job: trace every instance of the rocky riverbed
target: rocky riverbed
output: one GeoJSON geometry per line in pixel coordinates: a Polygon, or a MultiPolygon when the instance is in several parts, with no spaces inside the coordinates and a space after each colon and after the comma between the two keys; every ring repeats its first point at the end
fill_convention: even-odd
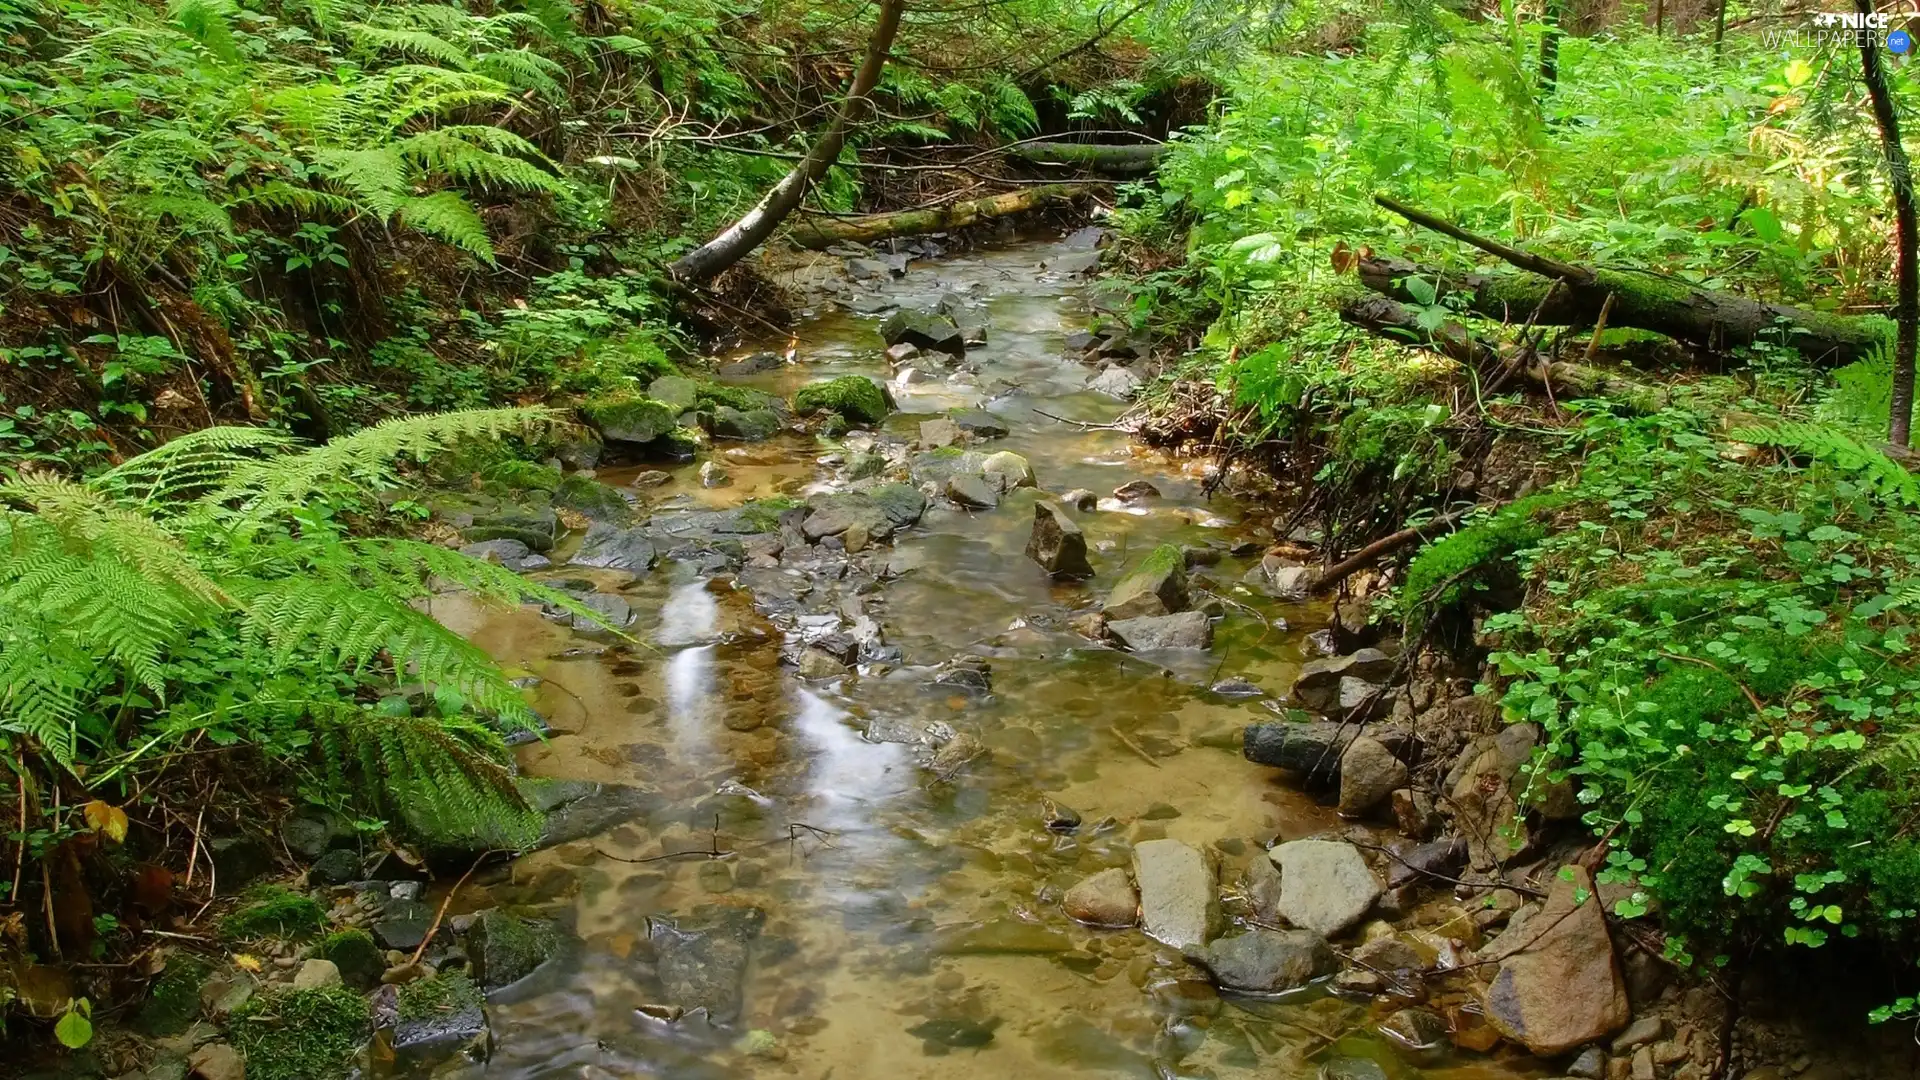
{"type": "Polygon", "coordinates": [[[1149,373],[1147,354],[1100,309],[1097,229],[934,260],[925,243],[894,253],[846,251],[795,276],[817,307],[792,340],[724,359],[715,382],[672,377],[596,421],[604,441],[564,447],[548,485],[448,494],[433,504],[444,537],[572,595],[585,609],[488,610],[448,593],[434,612],[523,675],[551,729],[519,750],[529,794],[550,814],[538,851],[474,875],[437,908],[488,838],[442,836],[419,853],[448,871],[430,891],[318,842],[311,884],[331,886],[335,921],[366,926],[375,946],[338,958],[291,951],[266,978],[378,984],[372,1073],[462,1077],[1025,1076],[1706,1080],[1719,1055],[1719,998],[1676,988],[1669,969],[1601,914],[1618,898],[1586,866],[1570,792],[1527,773],[1534,733],[1501,723],[1465,673],[1406,663],[1359,615],[1306,597],[1312,535],[1276,536],[1272,507],[1202,490],[1211,464],[1148,454],[1109,424],[1149,373]],[[469,975],[439,997],[404,988],[469,975]]]}

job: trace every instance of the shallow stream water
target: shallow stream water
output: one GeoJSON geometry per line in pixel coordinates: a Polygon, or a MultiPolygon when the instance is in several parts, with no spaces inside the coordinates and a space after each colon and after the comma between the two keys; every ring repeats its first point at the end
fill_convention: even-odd
{"type": "MultiPolygon", "coordinates": [[[[639,786],[654,810],[604,833],[539,852],[464,886],[453,912],[496,906],[563,916],[579,939],[563,956],[489,1003],[495,1046],[489,1062],[442,1065],[435,1075],[469,1078],[746,1077],[861,1078],[1314,1077],[1332,1057],[1371,1060],[1390,1078],[1491,1080],[1541,1074],[1530,1062],[1407,1061],[1371,1032],[1380,1010],[1313,991],[1282,1002],[1222,997],[1174,951],[1133,930],[1092,930],[1061,914],[1061,893],[1090,872],[1128,864],[1132,842],[1172,836],[1220,858],[1223,882],[1267,843],[1344,827],[1328,810],[1237,753],[1240,727],[1274,715],[1268,701],[1225,699],[1207,687],[1232,676],[1284,693],[1325,611],[1276,602],[1237,584],[1258,556],[1226,553],[1272,515],[1202,491],[1197,465],[1144,452],[1106,424],[1122,405],[1083,389],[1090,370],[1065,355],[1063,340],[1090,319],[1089,285],[1038,268],[1062,248],[1049,240],[921,263],[880,291],[914,307],[954,291],[986,314],[990,344],[969,351],[976,378],[895,388],[900,408],[880,436],[913,441],[919,421],[956,407],[986,407],[1011,430],[985,446],[1027,456],[1046,492],[1082,487],[1103,493],[1099,510],[1080,514],[1098,575],[1091,583],[1057,584],[1024,555],[1035,493],[1018,491],[993,511],[963,512],[936,500],[923,519],[838,580],[799,568],[728,570],[665,558],[647,577],[595,576],[633,604],[640,647],[616,648],[528,612],[441,612],[514,670],[538,677],[537,705],[556,730],[520,753],[527,775],[639,786]],[[1177,658],[1135,656],[1091,644],[1067,626],[1149,548],[1165,541],[1219,551],[1199,582],[1231,603],[1210,652],[1177,658]],[[756,922],[738,1015],[721,1022],[662,1009],[662,955],[650,938],[657,919],[707,927],[746,917],[756,922]],[[904,657],[894,669],[808,682],[779,660],[785,641],[825,615],[874,618],[904,657]],[[990,695],[931,683],[928,666],[966,655],[991,665],[990,695]],[[983,752],[947,773],[922,767],[940,724],[978,740],[983,752]],[[1129,505],[1105,493],[1143,477],[1162,495],[1129,505]],[[1049,803],[1077,811],[1083,824],[1069,835],[1047,830],[1049,803]]],[[[733,475],[730,486],[703,489],[690,462],[643,496],[653,514],[830,489],[842,448],[788,434],[774,441],[713,450],[733,475]]],[[[795,362],[747,381],[781,393],[827,375],[890,376],[874,318],[833,309],[796,329],[795,362]]],[[[601,480],[624,484],[633,473],[603,469],[601,480]]]]}

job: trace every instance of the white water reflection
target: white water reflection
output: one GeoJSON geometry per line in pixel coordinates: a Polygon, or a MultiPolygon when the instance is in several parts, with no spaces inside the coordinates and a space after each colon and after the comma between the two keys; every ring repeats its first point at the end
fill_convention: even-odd
{"type": "Polygon", "coordinates": [[[810,766],[806,785],[820,810],[808,812],[821,820],[813,823],[838,831],[864,828],[872,823],[871,811],[873,804],[912,790],[918,777],[905,745],[889,743],[869,743],[844,721],[850,715],[803,686],[795,689],[795,711],[789,729],[807,743],[810,766]]]}
{"type": "Polygon", "coordinates": [[[704,578],[673,587],[660,613],[660,626],[656,634],[657,643],[667,647],[703,644],[712,641],[717,631],[719,616],[719,604],[708,588],[708,583],[704,578]]]}

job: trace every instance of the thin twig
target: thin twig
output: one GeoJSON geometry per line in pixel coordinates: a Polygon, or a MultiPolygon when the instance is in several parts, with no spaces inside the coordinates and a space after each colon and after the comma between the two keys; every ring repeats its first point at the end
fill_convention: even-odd
{"type": "Polygon", "coordinates": [[[456,882],[443,899],[431,924],[410,958],[409,964],[418,964],[426,948],[437,932],[452,901],[459,890],[489,856],[499,853],[499,849],[489,849],[478,856],[467,871],[456,882]]]}
{"type": "Polygon", "coordinates": [[[1130,750],[1156,769],[1162,767],[1160,762],[1115,725],[1109,725],[1109,731],[1130,750]]]}

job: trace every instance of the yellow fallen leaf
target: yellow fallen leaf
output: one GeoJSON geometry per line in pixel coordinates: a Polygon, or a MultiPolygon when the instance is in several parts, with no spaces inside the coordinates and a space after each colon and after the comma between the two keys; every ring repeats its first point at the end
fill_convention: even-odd
{"type": "Polygon", "coordinates": [[[86,821],[91,828],[106,835],[116,843],[124,842],[127,833],[129,820],[125,811],[101,800],[94,800],[84,805],[83,812],[86,821]]]}
{"type": "Polygon", "coordinates": [[[253,973],[258,973],[262,968],[262,962],[259,958],[249,954],[234,954],[232,960],[235,967],[253,973]]]}

